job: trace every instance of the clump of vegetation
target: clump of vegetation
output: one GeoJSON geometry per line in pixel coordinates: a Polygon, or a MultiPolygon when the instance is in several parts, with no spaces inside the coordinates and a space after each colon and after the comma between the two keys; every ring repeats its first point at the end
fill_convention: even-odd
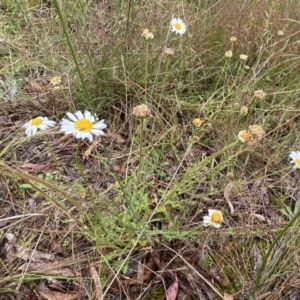
{"type": "Polygon", "coordinates": [[[243,299],[295,299],[300,296],[298,289],[299,231],[299,182],[300,152],[297,123],[300,118],[298,73],[300,50],[298,40],[300,25],[296,20],[300,5],[297,1],[224,1],[180,1],[175,5],[170,1],[80,1],[6,0],[1,4],[0,61],[1,140],[0,145],[1,186],[0,219],[0,281],[1,299],[243,299]]]}

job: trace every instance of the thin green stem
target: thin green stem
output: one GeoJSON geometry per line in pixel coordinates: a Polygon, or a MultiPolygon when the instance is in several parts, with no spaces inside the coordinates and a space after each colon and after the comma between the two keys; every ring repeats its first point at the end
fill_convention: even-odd
{"type": "Polygon", "coordinates": [[[68,45],[70,49],[74,62],[75,63],[77,72],[80,78],[87,102],[88,102],[87,105],[92,112],[93,110],[91,106],[91,102],[89,94],[79,65],[75,51],[70,37],[68,29],[67,24],[64,17],[58,0],[53,0],[61,23],[63,28],[64,33],[67,40],[68,45]]]}
{"type": "Polygon", "coordinates": [[[145,102],[147,102],[147,92],[148,84],[147,86],[148,80],[148,55],[149,47],[149,43],[146,39],[145,56],[145,60],[146,58],[145,65],[145,102]]]}
{"type": "Polygon", "coordinates": [[[130,17],[130,12],[132,12],[132,16],[131,21],[133,21],[133,9],[132,0],[129,0],[128,6],[127,17],[125,33],[124,38],[124,45],[126,45],[126,50],[129,50],[127,49],[128,45],[128,39],[127,39],[129,27],[130,17]]]}
{"type": "Polygon", "coordinates": [[[80,174],[83,179],[86,186],[88,185],[88,180],[85,175],[84,172],[82,164],[81,164],[79,155],[80,155],[81,144],[82,140],[80,139],[78,139],[78,142],[76,150],[75,157],[76,164],[78,168],[80,174]]]}
{"type": "Polygon", "coordinates": [[[80,140],[79,138],[78,143],[76,148],[75,159],[78,166],[80,164],[79,155],[79,151],[81,143],[81,139],[80,140]]]}
{"type": "Polygon", "coordinates": [[[144,124],[144,120],[142,117],[140,127],[140,160],[138,170],[138,181],[140,182],[141,177],[141,173],[143,161],[143,130],[144,124]]]}

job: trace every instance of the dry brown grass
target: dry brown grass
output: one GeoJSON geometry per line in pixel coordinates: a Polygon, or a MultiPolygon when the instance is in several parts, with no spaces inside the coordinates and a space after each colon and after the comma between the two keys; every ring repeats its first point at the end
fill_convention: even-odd
{"type": "MultiPolygon", "coordinates": [[[[298,82],[299,56],[298,38],[300,30],[297,14],[300,8],[298,1],[192,1],[178,1],[177,5],[167,0],[156,2],[141,1],[63,2],[63,10],[72,40],[91,100],[86,99],[54,6],[43,2],[36,6],[30,0],[17,4],[7,1],[0,7],[1,38],[5,39],[0,50],[0,78],[8,91],[14,79],[19,90],[15,101],[5,91],[1,108],[0,131],[1,184],[0,221],[0,279],[1,299],[80,299],[164,299],[167,288],[177,280],[179,285],[178,299],[222,299],[226,293],[240,300],[251,299],[263,260],[276,237],[296,213],[299,190],[299,174],[288,165],[288,153],[299,148],[299,86],[298,82]],[[93,145],[89,156],[84,156],[90,145],[84,142],[80,149],[80,164],[76,163],[77,140],[60,135],[59,127],[27,139],[20,127],[30,118],[41,114],[58,121],[69,111],[81,110],[91,105],[101,119],[105,118],[109,126],[107,136],[93,145]],[[145,122],[143,152],[140,158],[140,121],[131,117],[132,107],[145,100],[151,106],[153,117],[145,122]],[[235,143],[237,133],[251,124],[260,124],[266,132],[265,138],[250,145],[235,143]],[[224,224],[220,230],[202,226],[203,217],[210,208],[221,209],[224,215],[224,224]],[[180,38],[167,32],[172,15],[182,17],[188,25],[188,32],[180,38]],[[146,45],[140,34],[147,27],[155,34],[149,45],[149,56],[145,57],[146,45]],[[56,90],[50,83],[50,77],[61,75],[64,83],[56,90]],[[254,99],[253,92],[261,88],[268,94],[264,100],[254,99]],[[242,53],[248,55],[249,71],[245,71],[239,57],[242,53]],[[176,54],[168,59],[164,54],[164,47],[173,47],[176,54]],[[205,121],[198,129],[193,126],[192,121],[197,116],[205,121]],[[232,47],[233,58],[225,61],[224,53],[232,47]],[[239,112],[242,106],[248,106],[249,112],[245,117],[239,112]],[[237,41],[232,45],[229,38],[236,35],[237,41]],[[145,61],[149,64],[146,84],[145,61]],[[138,172],[141,159],[144,167],[138,172]]],[[[256,299],[298,299],[299,226],[296,221],[272,249],[256,292],[256,299]]]]}

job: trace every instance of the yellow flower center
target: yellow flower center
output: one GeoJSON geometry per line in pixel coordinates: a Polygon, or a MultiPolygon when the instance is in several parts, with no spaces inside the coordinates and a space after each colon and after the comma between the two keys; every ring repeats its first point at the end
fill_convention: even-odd
{"type": "Polygon", "coordinates": [[[31,126],[37,126],[41,125],[42,121],[43,121],[42,118],[38,117],[33,119],[32,119],[30,123],[31,123],[31,126]]]}
{"type": "Polygon", "coordinates": [[[175,29],[177,30],[181,30],[182,26],[181,24],[177,22],[177,23],[174,24],[175,29]]]}
{"type": "Polygon", "coordinates": [[[61,77],[59,76],[54,76],[56,77],[52,77],[50,81],[53,85],[57,85],[61,83],[61,77]]]}
{"type": "Polygon", "coordinates": [[[298,166],[300,166],[300,158],[296,158],[295,160],[295,164],[298,166]]]}
{"type": "Polygon", "coordinates": [[[194,125],[196,126],[200,126],[202,122],[203,121],[199,118],[197,118],[193,120],[194,125]]]}
{"type": "Polygon", "coordinates": [[[93,124],[90,120],[86,119],[80,119],[75,122],[75,129],[79,131],[87,132],[91,130],[93,126],[93,124]]]}
{"type": "Polygon", "coordinates": [[[221,223],[222,219],[222,217],[220,213],[218,212],[214,212],[213,214],[212,212],[211,219],[214,223],[221,223]]]}

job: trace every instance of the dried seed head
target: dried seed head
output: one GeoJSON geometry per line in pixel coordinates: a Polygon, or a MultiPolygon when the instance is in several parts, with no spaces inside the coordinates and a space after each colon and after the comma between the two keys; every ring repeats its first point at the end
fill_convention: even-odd
{"type": "Polygon", "coordinates": [[[238,135],[238,139],[243,143],[247,143],[251,141],[252,140],[252,136],[251,133],[247,132],[249,131],[244,130],[242,131],[240,131],[238,135]]]}
{"type": "Polygon", "coordinates": [[[267,94],[262,90],[258,90],[254,92],[254,96],[260,99],[261,99],[265,98],[267,94]]]}
{"type": "Polygon", "coordinates": [[[132,113],[135,117],[140,118],[146,118],[151,116],[151,110],[148,106],[144,104],[142,104],[135,106],[133,109],[133,113],[132,113]]]}
{"type": "Polygon", "coordinates": [[[248,131],[253,135],[259,137],[257,138],[262,138],[265,134],[265,132],[261,126],[259,125],[249,125],[248,127],[248,131]]]}
{"type": "Polygon", "coordinates": [[[146,40],[151,39],[155,38],[154,37],[153,33],[148,30],[150,29],[144,29],[142,35],[146,40]]]}
{"type": "Polygon", "coordinates": [[[231,58],[233,54],[231,50],[225,52],[225,57],[230,58],[231,58]]]}

